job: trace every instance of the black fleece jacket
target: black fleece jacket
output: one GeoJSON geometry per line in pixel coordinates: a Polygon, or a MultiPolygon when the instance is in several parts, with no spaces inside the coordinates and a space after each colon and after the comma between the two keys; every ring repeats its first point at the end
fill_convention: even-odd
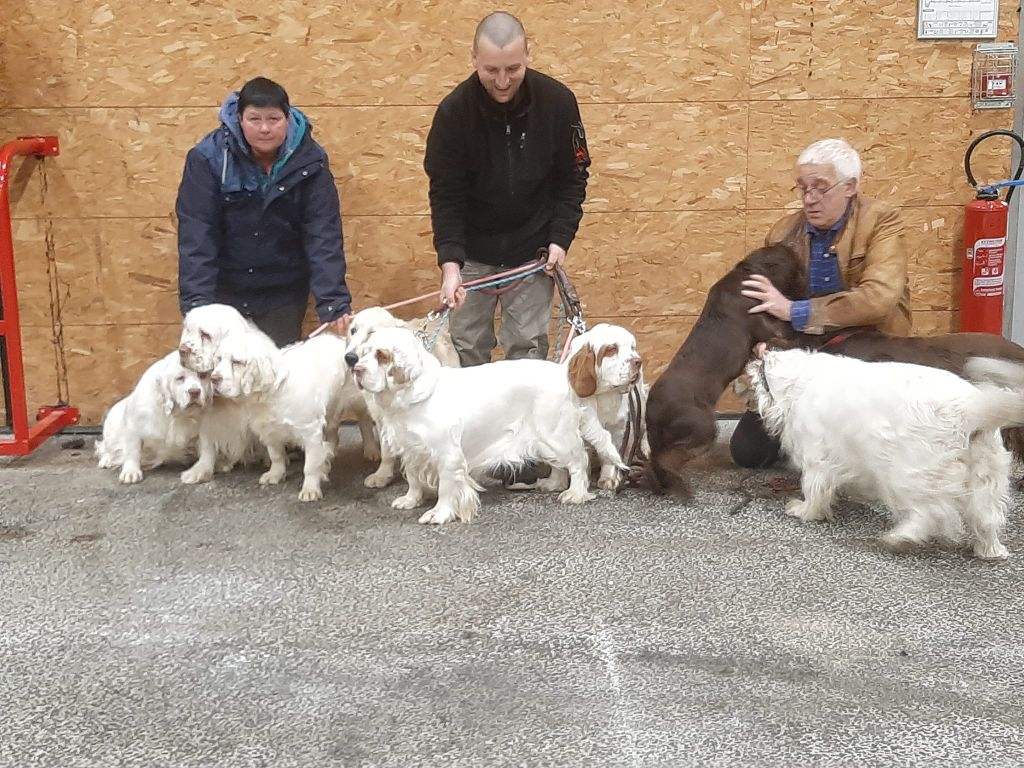
{"type": "Polygon", "coordinates": [[[498,104],[487,94],[475,73],[455,88],[438,106],[427,140],[424,167],[429,179],[429,197],[437,263],[455,262],[462,266],[467,259],[490,265],[514,267],[533,259],[538,248],[554,243],[567,250],[574,239],[582,216],[590,159],[578,106],[573,93],[557,80],[529,69],[514,100],[508,105],[498,104]]]}

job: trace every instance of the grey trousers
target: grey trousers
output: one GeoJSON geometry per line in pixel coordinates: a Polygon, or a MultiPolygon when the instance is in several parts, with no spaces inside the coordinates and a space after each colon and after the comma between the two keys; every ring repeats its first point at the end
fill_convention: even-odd
{"type": "MultiPolygon", "coordinates": [[[[548,338],[553,300],[554,280],[542,271],[529,276],[510,290],[498,296],[488,295],[478,291],[469,291],[462,307],[451,314],[450,325],[451,337],[463,368],[490,362],[493,350],[499,340],[506,359],[547,359],[550,342],[548,338]],[[497,339],[495,333],[495,313],[499,304],[501,308],[500,330],[497,339]]],[[[462,269],[462,278],[465,282],[507,271],[508,267],[495,267],[467,260],[462,269]]]]}
{"type": "Polygon", "coordinates": [[[251,318],[258,328],[269,336],[277,346],[282,347],[302,339],[302,325],[306,310],[306,304],[296,304],[294,305],[284,305],[262,315],[255,316],[251,318]]]}

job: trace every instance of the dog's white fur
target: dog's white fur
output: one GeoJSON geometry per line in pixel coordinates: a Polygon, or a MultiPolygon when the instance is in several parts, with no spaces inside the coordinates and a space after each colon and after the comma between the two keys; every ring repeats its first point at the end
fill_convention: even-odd
{"type": "MultiPolygon", "coordinates": [[[[572,340],[566,364],[569,383],[584,407],[593,410],[601,425],[608,431],[615,446],[627,456],[637,450],[644,456],[650,455],[646,434],[646,405],[648,389],[643,376],[642,362],[634,335],[622,326],[600,323],[572,340]],[[639,404],[637,424],[631,419],[630,398],[632,389],[639,404]]],[[[614,463],[603,462],[597,486],[606,489],[616,489],[625,477],[614,463]]]]}
{"type": "Polygon", "coordinates": [[[248,430],[267,448],[271,468],[260,477],[260,484],[278,484],[285,478],[288,464],[287,446],[298,445],[305,451],[304,480],[299,496],[302,501],[322,499],[321,483],[327,479],[336,445],[342,412],[351,407],[366,413],[363,399],[353,383],[348,382],[344,359],[345,341],[330,333],[279,350],[269,337],[253,328],[250,332],[230,334],[219,343],[218,360],[210,377],[218,399],[226,401],[213,409],[220,414],[203,422],[200,432],[199,458],[194,466],[182,474],[182,481],[188,483],[201,482],[212,478],[225,434],[236,440],[248,430]]]}
{"type": "MultiPolygon", "coordinates": [[[[369,307],[356,313],[349,324],[346,333],[346,356],[353,364],[358,355],[358,350],[376,331],[387,328],[406,328],[412,331],[420,338],[429,338],[435,333],[437,320],[422,318],[406,321],[401,320],[382,307],[369,307]]],[[[396,473],[396,459],[390,452],[385,441],[380,442],[380,462],[378,468],[364,479],[364,486],[372,488],[384,488],[392,482],[396,473]]],[[[446,367],[460,367],[460,360],[452,342],[448,328],[442,328],[437,334],[430,352],[446,367]]],[[[379,413],[374,413],[376,403],[367,398],[367,407],[375,423],[379,423],[379,413]]]]}
{"type": "Polygon", "coordinates": [[[391,504],[397,509],[410,509],[422,504],[427,492],[437,492],[437,504],[420,517],[420,523],[442,524],[456,517],[468,522],[479,507],[479,476],[488,470],[534,460],[551,464],[552,475],[538,483],[539,490],[563,490],[558,499],[563,503],[581,503],[594,498],[588,491],[588,461],[583,438],[595,447],[602,460],[618,462],[617,453],[606,430],[574,400],[562,365],[540,360],[501,361],[469,368],[456,369],[443,367],[408,329],[379,329],[362,344],[353,374],[380,416],[383,441],[401,460],[409,491],[391,504]]]}
{"type": "Polygon", "coordinates": [[[144,372],[131,393],[113,406],[104,420],[102,438],[94,447],[100,468],[122,467],[118,479],[123,483],[137,483],[143,479],[143,468],[150,469],[165,463],[182,463],[194,456],[200,421],[200,414],[209,401],[211,394],[210,380],[181,366],[177,350],[155,362],[144,372]]]}
{"type": "Polygon", "coordinates": [[[1015,391],[1024,392],[1024,365],[1003,359],[979,357],[972,357],[967,360],[964,367],[964,375],[972,381],[982,384],[991,384],[1007,388],[1015,391]]]}
{"type": "Polygon", "coordinates": [[[222,304],[209,304],[192,309],[185,315],[179,345],[180,362],[182,366],[201,373],[210,373],[216,365],[219,346],[227,337],[237,334],[244,335],[256,329],[254,324],[231,306],[222,304]]]}
{"type": "Polygon", "coordinates": [[[788,502],[785,513],[805,521],[833,519],[831,502],[841,488],[886,505],[897,522],[882,538],[883,544],[898,552],[936,537],[954,540],[962,536],[964,523],[974,546],[975,556],[996,560],[1009,556],[999,537],[1006,518],[1010,456],[1000,440],[999,428],[1024,423],[1024,396],[1001,389],[976,387],[956,375],[940,369],[895,362],[867,362],[806,350],[762,351],[763,358],[747,365],[759,411],[769,432],[781,438],[782,448],[800,470],[803,498],[788,502]]]}

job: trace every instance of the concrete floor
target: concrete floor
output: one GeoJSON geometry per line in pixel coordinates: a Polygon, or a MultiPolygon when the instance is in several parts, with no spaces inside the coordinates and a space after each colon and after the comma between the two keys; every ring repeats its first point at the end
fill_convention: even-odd
{"type": "Polygon", "coordinates": [[[100,766],[482,766],[1011,766],[1024,765],[1024,527],[1017,495],[1006,541],[1015,558],[992,565],[941,549],[900,557],[880,552],[873,541],[886,522],[878,510],[845,504],[838,524],[802,525],[781,515],[785,497],[765,482],[787,472],[736,470],[721,443],[693,472],[698,497],[689,505],[631,490],[570,509],[537,495],[490,490],[476,522],[428,529],[387,505],[400,488],[373,493],[360,485],[369,468],[347,448],[323,503],[300,504],[295,476],[279,489],[259,489],[255,472],[237,473],[201,487],[183,487],[172,470],[153,471],[140,486],[122,487],[113,473],[95,469],[88,450],[62,450],[57,437],[35,456],[4,462],[0,476],[0,766],[100,766]]]}

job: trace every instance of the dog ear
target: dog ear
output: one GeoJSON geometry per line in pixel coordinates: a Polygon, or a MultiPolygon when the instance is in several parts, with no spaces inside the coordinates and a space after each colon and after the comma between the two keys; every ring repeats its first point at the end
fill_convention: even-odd
{"type": "Polygon", "coordinates": [[[405,369],[394,362],[391,367],[389,374],[392,380],[396,386],[402,386],[408,383],[409,379],[408,375],[405,369]]]}
{"type": "Polygon", "coordinates": [[[568,366],[568,378],[570,385],[579,397],[586,398],[595,394],[597,387],[596,357],[591,345],[585,345],[582,349],[577,352],[570,358],[568,366]]]}
{"type": "Polygon", "coordinates": [[[409,380],[405,367],[401,365],[394,350],[384,348],[380,348],[375,351],[375,359],[377,363],[385,372],[385,377],[391,383],[389,388],[399,387],[405,385],[409,380]]]}
{"type": "Polygon", "coordinates": [[[395,386],[401,386],[408,383],[419,376],[423,370],[423,364],[421,358],[427,354],[417,338],[411,350],[399,349],[394,349],[393,360],[389,374],[395,386]]]}
{"type": "Polygon", "coordinates": [[[163,413],[168,416],[172,414],[175,408],[175,403],[172,390],[172,385],[174,376],[173,372],[165,371],[156,378],[156,389],[157,399],[163,413]]]}
{"type": "Polygon", "coordinates": [[[269,354],[261,352],[255,352],[244,364],[240,382],[241,393],[246,396],[268,390],[280,383],[283,378],[284,372],[281,366],[276,365],[276,360],[269,354]]]}

